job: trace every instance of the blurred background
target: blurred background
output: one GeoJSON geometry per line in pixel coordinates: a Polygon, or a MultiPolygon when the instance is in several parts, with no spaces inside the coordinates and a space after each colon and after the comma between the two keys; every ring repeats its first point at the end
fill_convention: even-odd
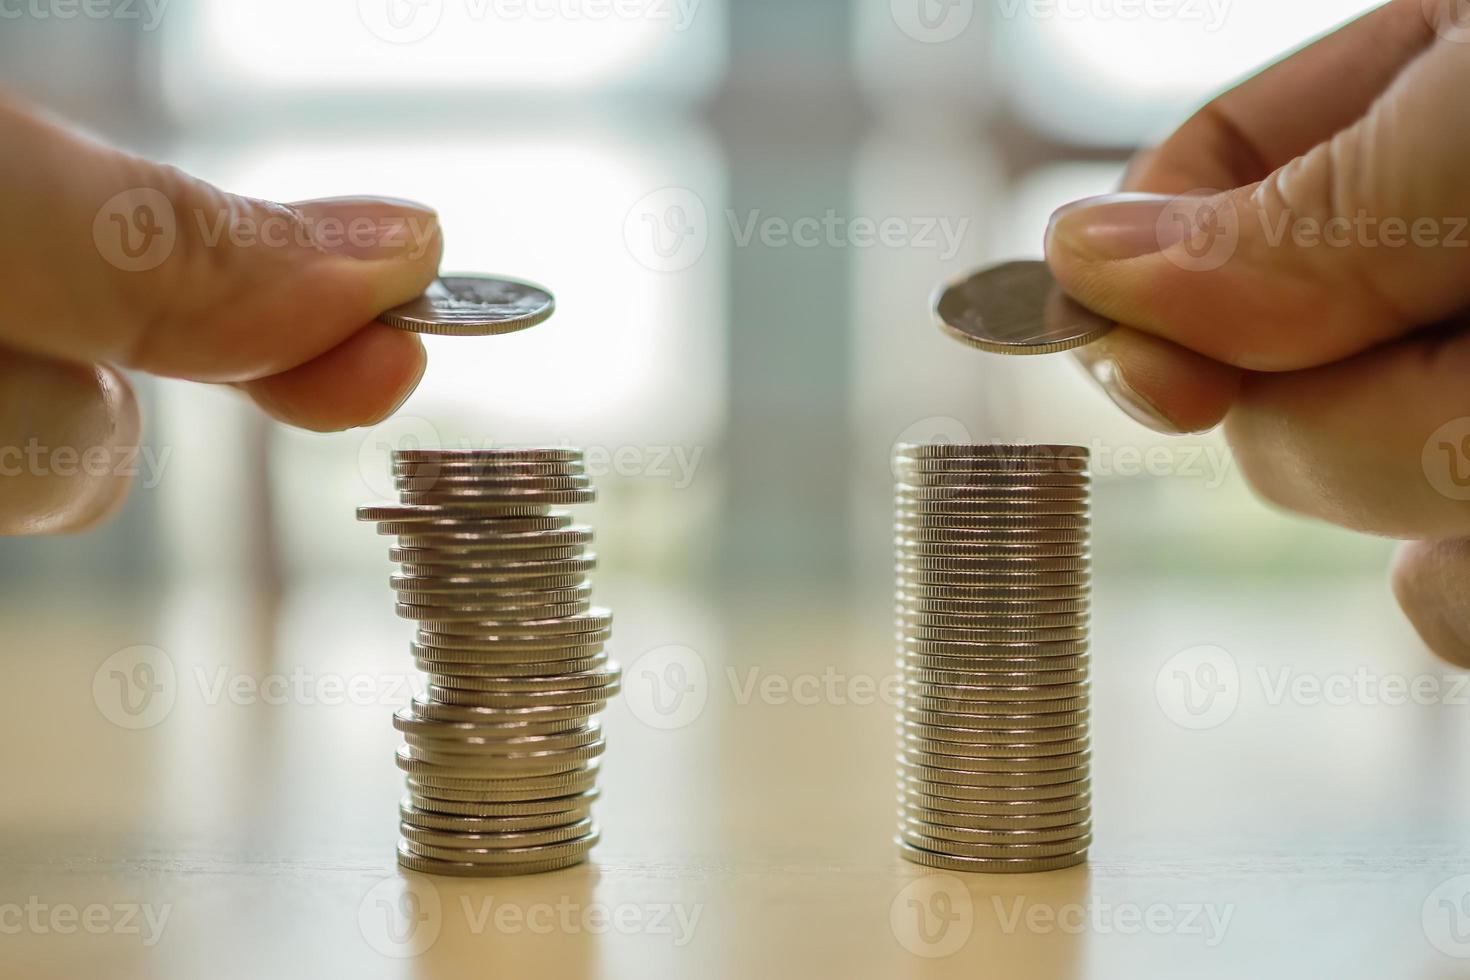
{"type": "MultiPolygon", "coordinates": [[[[740,870],[761,864],[796,905],[819,878],[801,869],[870,862],[878,923],[891,896],[891,708],[880,705],[745,703],[719,687],[726,671],[892,673],[892,446],[902,440],[1075,442],[1094,449],[1095,510],[1098,888],[1146,897],[1196,885],[1173,871],[1185,855],[1228,883],[1244,854],[1302,874],[1419,829],[1461,848],[1466,779],[1443,779],[1454,752],[1448,705],[1408,713],[1360,702],[1335,712],[1269,703],[1247,679],[1259,664],[1315,670],[1435,671],[1383,583],[1390,546],[1273,512],[1250,497],[1218,434],[1165,439],[1135,425],[1103,399],[1069,357],[1005,360],[959,346],[933,327],[928,306],[936,285],[995,260],[1039,256],[1048,215],[1065,202],[1113,189],[1134,149],[1163,137],[1214,92],[1372,5],[1362,0],[1190,0],[1155,18],[1130,3],[950,0],[139,0],[91,9],[53,0],[0,3],[0,83],[101,137],[246,194],[286,201],[329,195],[390,194],[433,204],[447,232],[444,268],[532,278],[556,291],[557,316],[529,332],[490,339],[428,338],[430,369],[397,417],[369,431],[311,435],[266,422],[229,390],[137,377],[149,418],[137,487],[116,521],[76,538],[0,541],[0,622],[12,704],[2,731],[27,746],[1,819],[0,865],[45,894],[156,894],[179,909],[178,942],[157,951],[188,977],[234,956],[258,969],[323,967],[320,892],[293,887],[310,876],[355,875],[338,898],[355,908],[366,873],[390,869],[398,780],[388,706],[401,703],[410,628],[393,616],[385,538],[354,519],[355,505],[387,496],[390,449],[562,443],[586,448],[601,498],[578,515],[597,528],[596,596],[616,611],[615,648],[624,664],[671,645],[694,651],[711,685],[707,708],[679,732],[655,731],[620,701],[609,707],[602,880],[668,867],[727,877],[712,948],[743,951],[744,921],[770,897],[740,870]],[[1208,734],[1186,732],[1154,687],[1161,663],[1201,644],[1221,644],[1238,668],[1236,721],[1208,734]],[[165,652],[174,689],[163,717],[123,732],[96,687],[111,657],[140,645],[165,652]],[[222,697],[220,683],[305,673],[307,695],[222,697]],[[321,682],[366,677],[367,697],[327,702],[321,682]],[[252,942],[240,919],[300,944],[252,942]],[[1156,861],[1148,872],[1107,873],[1132,859],[1156,861]]],[[[1393,969],[1404,961],[1373,946],[1385,921],[1421,955],[1417,912],[1441,852],[1419,849],[1393,888],[1371,875],[1320,878],[1300,905],[1265,872],[1242,939],[1201,969],[1169,945],[1069,951],[1107,975],[1190,961],[1193,976],[1264,976],[1299,949],[1294,937],[1339,927],[1317,970],[1393,969]]],[[[775,946],[798,939],[790,916],[761,933],[775,946]]],[[[38,977],[54,951],[41,942],[23,957],[38,977]]],[[[833,914],[842,936],[867,929],[833,914]]],[[[867,900],[861,875],[841,887],[867,900]]]]}

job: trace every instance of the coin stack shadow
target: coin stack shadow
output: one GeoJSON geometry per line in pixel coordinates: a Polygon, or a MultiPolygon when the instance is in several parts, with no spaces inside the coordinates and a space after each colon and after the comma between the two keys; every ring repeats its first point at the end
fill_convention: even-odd
{"type": "Polygon", "coordinates": [[[496,876],[548,872],[580,863],[600,837],[591,815],[604,736],[595,716],[620,687],[620,668],[608,659],[611,613],[591,606],[588,573],[596,564],[590,527],[575,526],[558,505],[589,502],[595,498],[580,451],[559,448],[461,452],[395,451],[392,473],[401,501],[358,508],[359,519],[377,522],[379,533],[398,535],[390,556],[400,567],[392,579],[399,615],[418,623],[412,650],[416,666],[427,674],[427,689],[393,718],[406,743],[397,750],[397,764],[406,774],[408,794],[400,805],[399,864],[410,870],[449,875],[496,876]]]}
{"type": "Polygon", "coordinates": [[[1049,871],[1084,863],[1091,840],[1088,668],[1090,479],[1088,450],[1079,447],[996,445],[902,445],[896,450],[899,661],[903,682],[899,724],[899,848],[903,857],[918,864],[950,870],[992,873],[1049,871]]]}

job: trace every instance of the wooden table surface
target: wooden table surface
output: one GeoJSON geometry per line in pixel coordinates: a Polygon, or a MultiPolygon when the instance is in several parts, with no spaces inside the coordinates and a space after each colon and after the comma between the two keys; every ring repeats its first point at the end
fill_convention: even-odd
{"type": "Polygon", "coordinates": [[[659,977],[1446,977],[1470,975],[1470,872],[1467,690],[1421,650],[1376,579],[1204,589],[1180,578],[1109,582],[1098,595],[1094,647],[1096,840],[1088,868],[1011,879],[928,872],[897,859],[893,845],[893,711],[871,688],[891,672],[890,615],[881,594],[835,597],[784,590],[736,595],[623,579],[599,587],[618,615],[617,654],[628,670],[626,694],[605,713],[609,742],[597,812],[604,835],[589,864],[543,877],[470,881],[399,875],[392,860],[400,782],[389,715],[403,695],[407,632],[375,580],[293,584],[274,599],[214,583],[181,584],[118,602],[13,597],[5,607],[7,788],[0,848],[0,973],[7,977],[659,977]],[[166,651],[155,700],[136,715],[121,712],[115,669],[137,681],[135,643],[166,651]],[[686,703],[656,685],[681,676],[686,703]]]}

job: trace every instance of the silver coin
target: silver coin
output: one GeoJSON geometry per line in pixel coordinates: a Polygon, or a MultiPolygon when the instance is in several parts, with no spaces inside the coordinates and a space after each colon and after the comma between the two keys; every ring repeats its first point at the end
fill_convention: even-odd
{"type": "Polygon", "coordinates": [[[961,712],[937,711],[906,703],[901,708],[902,721],[944,728],[961,728],[977,731],[1011,731],[1025,729],[1044,729],[1067,728],[1088,723],[1089,715],[1087,709],[1059,712],[1020,713],[991,715],[961,712]]]}
{"type": "Polygon", "coordinates": [[[981,488],[988,492],[1017,489],[1026,492],[1062,490],[1088,495],[1093,481],[1086,472],[1048,472],[1016,473],[1010,470],[984,469],[960,469],[948,468],[937,470],[915,468],[916,464],[900,463],[898,468],[902,485],[929,488],[947,487],[962,488],[981,488]]]}
{"type": "Polygon", "coordinates": [[[432,476],[399,476],[394,478],[395,488],[401,492],[425,492],[440,490],[447,494],[463,494],[471,496],[483,496],[521,491],[554,491],[591,489],[591,480],[585,475],[559,475],[482,477],[465,475],[440,474],[432,476]]]}
{"type": "Polygon", "coordinates": [[[1091,569],[1091,557],[1086,553],[1064,555],[1042,556],[996,552],[988,549],[966,548],[949,545],[911,547],[905,543],[898,546],[898,564],[907,567],[983,571],[1012,572],[1077,572],[1091,569]]]}
{"type": "Polygon", "coordinates": [[[1035,697],[1026,696],[1031,692],[1060,692],[1063,688],[1085,690],[1090,678],[1090,669],[1086,663],[1079,667],[1057,667],[1020,671],[1002,669],[1005,664],[992,664],[993,669],[972,669],[970,665],[952,658],[945,666],[938,668],[915,665],[906,653],[896,661],[907,693],[935,697],[987,700],[1045,700],[1064,696],[1057,693],[1035,697]],[[1006,697],[990,697],[984,692],[993,692],[1006,697]],[[1027,692],[1012,698],[1012,692],[1027,692]]]}
{"type": "Polygon", "coordinates": [[[396,862],[406,871],[444,876],[473,877],[493,877],[526,875],[552,872],[575,866],[586,859],[586,852],[568,852],[549,859],[532,860],[515,864],[487,864],[442,860],[415,853],[407,841],[399,841],[396,862]]]}
{"type": "Polygon", "coordinates": [[[529,328],[546,321],[555,311],[555,300],[551,293],[543,287],[528,282],[482,275],[451,275],[438,277],[419,298],[378,315],[378,321],[392,327],[416,333],[457,336],[481,336],[505,334],[529,328]]]}
{"type": "Polygon", "coordinates": [[[430,748],[422,748],[416,744],[402,744],[396,749],[399,762],[413,762],[427,764],[416,768],[430,774],[462,776],[499,776],[502,770],[542,768],[545,775],[574,770],[587,761],[600,757],[605,750],[605,739],[599,731],[595,739],[585,744],[564,748],[519,751],[508,748],[502,752],[460,751],[449,740],[438,740],[444,744],[430,748]],[[460,772],[442,772],[434,767],[460,767],[460,772]]]}
{"type": "Polygon", "coordinates": [[[1076,796],[1064,796],[1053,799],[1015,802],[997,802],[954,800],[904,791],[901,785],[899,796],[902,812],[933,815],[931,821],[953,826],[966,826],[970,822],[995,821],[1012,824],[1032,819],[1065,823],[1075,822],[1077,814],[1090,814],[1091,795],[1086,793],[1076,796]]]}
{"type": "Polygon", "coordinates": [[[959,657],[994,657],[1003,659],[1036,658],[1051,656],[1076,656],[1088,653],[1089,644],[1085,641],[1036,642],[1023,640],[1006,642],[984,641],[931,641],[905,637],[902,644],[904,650],[923,655],[959,657]]]}
{"type": "Polygon", "coordinates": [[[524,723],[540,724],[569,719],[583,719],[601,709],[596,702],[571,705],[536,705],[518,708],[507,708],[495,706],[454,705],[417,695],[412,700],[412,709],[416,717],[431,721],[446,721],[473,724],[498,725],[524,723]]]}
{"type": "Polygon", "coordinates": [[[560,692],[601,688],[617,682],[621,677],[621,668],[614,662],[604,666],[583,672],[551,675],[515,677],[481,677],[456,674],[430,674],[430,681],[436,685],[460,689],[504,694],[560,692]]]}
{"type": "Polygon", "coordinates": [[[556,490],[460,491],[449,489],[440,489],[425,491],[399,491],[404,505],[438,509],[447,516],[453,513],[496,513],[517,514],[529,506],[544,507],[595,502],[596,490],[590,489],[556,490]]]}
{"type": "Polygon", "coordinates": [[[922,526],[909,526],[901,522],[895,523],[895,531],[902,539],[912,543],[953,543],[989,547],[996,546],[1035,547],[1053,545],[1072,545],[1086,549],[1090,536],[1087,527],[1062,529],[1050,528],[1025,528],[999,529],[987,527],[946,527],[942,525],[922,526]]]}
{"type": "Polygon", "coordinates": [[[1090,779],[1086,777],[1064,782],[1019,784],[996,784],[971,786],[928,780],[900,772],[900,788],[905,792],[943,800],[953,800],[961,802],[981,802],[993,804],[1013,802],[1037,802],[1067,798],[1091,793],[1090,779]]]}
{"type": "Polygon", "coordinates": [[[1089,654],[1070,657],[1040,658],[979,658],[937,657],[905,652],[902,658],[903,669],[907,672],[912,669],[939,671],[961,675],[1001,675],[1005,674],[1042,675],[1057,671],[1086,671],[1090,666],[1089,654]]]}
{"type": "Polygon", "coordinates": [[[402,477],[418,478],[444,476],[457,479],[486,477],[496,479],[506,476],[570,476],[585,475],[585,463],[580,459],[560,461],[533,461],[497,459],[446,459],[419,461],[396,459],[392,462],[390,472],[395,479],[402,477]]]}
{"type": "Polygon", "coordinates": [[[547,642],[540,645],[528,644],[492,644],[470,647],[459,647],[435,644],[421,637],[410,646],[415,659],[435,663],[451,673],[455,666],[493,666],[503,664],[537,664],[589,658],[604,653],[608,630],[597,633],[579,634],[569,640],[558,637],[545,638],[547,642]]]}
{"type": "Polygon", "coordinates": [[[502,475],[488,476],[465,473],[439,473],[434,475],[394,476],[394,487],[401,492],[422,492],[441,490],[447,493],[476,492],[481,495],[519,491],[546,491],[588,489],[593,485],[585,474],[561,475],[502,475]]]}
{"type": "Polygon", "coordinates": [[[393,716],[393,727],[407,736],[419,736],[429,738],[521,738],[563,734],[591,727],[585,718],[537,722],[513,722],[494,724],[478,721],[468,722],[431,719],[418,714],[415,705],[398,709],[393,716]]]}
{"type": "Polygon", "coordinates": [[[928,688],[948,694],[961,694],[961,697],[942,697],[916,693],[912,688],[903,693],[903,704],[921,710],[952,714],[966,714],[992,716],[1063,713],[1081,711],[1088,707],[1087,689],[1085,685],[1075,685],[1067,687],[1058,687],[1053,690],[1072,692],[1071,696],[1047,698],[1048,688],[990,690],[949,686],[928,688]]]}
{"type": "Polygon", "coordinates": [[[924,642],[958,642],[982,644],[1028,642],[1033,643],[1078,642],[1086,639],[1088,631],[1085,625],[1065,628],[1031,629],[1018,627],[1009,629],[996,628],[972,629],[920,626],[915,625],[906,628],[903,635],[909,639],[924,642]]]}
{"type": "MultiPolygon", "coordinates": [[[[590,745],[603,738],[602,729],[597,723],[591,723],[567,731],[543,734],[511,733],[482,728],[467,731],[461,726],[444,725],[428,731],[421,729],[404,732],[404,742],[414,748],[450,754],[459,753],[478,754],[511,754],[539,751],[553,751],[590,745]]],[[[939,743],[947,746],[953,743],[939,743]]]]}
{"type": "Polygon", "coordinates": [[[926,460],[943,459],[988,460],[995,459],[1004,460],[1021,458],[1030,459],[1089,459],[1091,454],[1089,448],[1073,445],[1053,444],[999,443],[982,444],[934,443],[901,443],[894,449],[895,456],[900,459],[926,460]]]}
{"type": "Polygon", "coordinates": [[[1035,516],[952,513],[942,513],[929,508],[901,507],[896,510],[895,521],[901,531],[936,529],[981,531],[1000,539],[1005,534],[1022,535],[1031,540],[1086,540],[1090,519],[1085,516],[1063,515],[1039,515],[1035,516]],[[1083,532],[1069,537],[1060,535],[1060,531],[1083,532]]]}
{"type": "Polygon", "coordinates": [[[383,531],[383,524],[387,523],[390,527],[399,527],[410,522],[433,522],[455,518],[482,520],[501,518],[532,518],[550,515],[550,507],[542,503],[493,501],[489,502],[445,503],[383,503],[360,506],[357,511],[359,521],[379,523],[379,533],[399,533],[395,531],[383,531]]]}
{"type": "Polygon", "coordinates": [[[585,837],[594,827],[590,817],[572,823],[532,830],[482,833],[469,833],[419,827],[405,821],[400,822],[399,830],[403,838],[413,844],[449,849],[462,849],[480,851],[498,851],[555,845],[585,837]]]}
{"type": "Polygon", "coordinates": [[[1011,471],[1029,473],[1050,473],[1085,472],[1090,468],[1091,454],[1087,447],[1020,444],[1001,444],[982,446],[931,444],[909,444],[897,447],[892,458],[894,468],[901,473],[966,472],[988,472],[1011,471]]]}
{"type": "Polygon", "coordinates": [[[568,447],[505,447],[493,448],[448,450],[442,449],[409,449],[393,450],[391,459],[393,463],[478,464],[567,462],[583,462],[585,453],[580,449],[568,447]]]}
{"type": "MultiPolygon", "coordinates": [[[[1012,734],[1007,742],[983,743],[954,742],[923,738],[907,732],[900,732],[900,752],[916,765],[932,765],[941,768],[972,769],[977,768],[961,762],[968,759],[987,760],[994,765],[978,767],[980,771],[1004,771],[999,764],[1006,761],[1036,762],[1035,769],[1057,768],[1057,765],[1044,765],[1041,760],[1069,756],[1084,755],[1090,751],[1091,745],[1088,736],[1058,741],[1036,741],[1012,734]],[[954,759],[956,764],[951,766],[942,759],[954,759]]],[[[1012,771],[1026,771],[1023,765],[1012,771]]],[[[1083,765],[1085,760],[1071,764],[1083,765]]]]}
{"type": "Polygon", "coordinates": [[[560,588],[522,591],[501,591],[489,589],[461,592],[422,592],[406,589],[397,590],[398,600],[412,607],[422,607],[498,609],[521,609],[534,606],[549,607],[570,603],[590,603],[590,584],[584,578],[574,585],[560,588]]]}
{"type": "Polygon", "coordinates": [[[582,690],[529,693],[505,695],[447,687],[431,683],[427,689],[430,698],[445,704],[475,707],[492,707],[510,709],[547,706],[560,707],[583,704],[605,705],[607,700],[620,689],[617,683],[597,688],[582,690]]]}
{"type": "MultiPolygon", "coordinates": [[[[508,582],[504,588],[485,588],[461,591],[437,591],[401,586],[396,589],[400,604],[424,611],[437,610],[446,614],[463,613],[467,615],[453,617],[459,619],[495,619],[494,613],[500,610],[517,611],[541,608],[550,610],[571,603],[582,603],[584,613],[591,594],[590,583],[584,579],[574,586],[552,589],[525,589],[508,582]],[[477,612],[488,615],[470,615],[477,612]]],[[[542,619],[558,619],[558,614],[548,612],[542,619]]]]}
{"type": "Polygon", "coordinates": [[[458,608],[419,606],[400,603],[395,605],[395,612],[402,618],[439,627],[454,625],[472,624],[477,628],[491,631],[505,628],[522,621],[536,621],[573,616],[587,611],[590,606],[590,599],[563,604],[527,606],[523,608],[507,607],[462,607],[458,608]]]}
{"type": "Polygon", "coordinates": [[[575,840],[552,844],[514,848],[476,849],[443,848],[415,842],[406,838],[400,840],[400,848],[408,851],[410,855],[460,864],[518,867],[538,867],[541,863],[584,857],[601,837],[595,825],[588,834],[575,840]]]}
{"type": "Polygon", "coordinates": [[[384,530],[395,527],[394,522],[379,522],[377,526],[379,533],[397,535],[400,548],[448,548],[486,546],[497,546],[501,541],[520,534],[563,530],[572,527],[572,517],[569,512],[553,510],[543,515],[527,518],[446,518],[425,522],[398,522],[395,530],[384,530]]]}
{"type": "MultiPolygon", "coordinates": [[[[1079,602],[1085,605],[1090,603],[1090,587],[1086,585],[1055,587],[1031,587],[1019,590],[991,588],[977,588],[972,585],[916,582],[904,581],[905,575],[900,573],[896,595],[904,600],[916,599],[926,601],[954,601],[974,603],[1034,606],[1044,604],[1079,602]],[[1036,593],[1028,596],[1027,591],[1036,593]]],[[[914,576],[928,573],[909,573],[914,576]]]]}
{"type": "Polygon", "coordinates": [[[1073,841],[1081,837],[1090,836],[1092,829],[1090,821],[1084,820],[1047,827],[1035,827],[1023,829],[995,829],[954,826],[948,823],[931,823],[910,815],[900,817],[900,828],[902,832],[934,838],[940,840],[974,845],[1029,846],[1053,844],[1064,841],[1073,841]]]}
{"type": "Polygon", "coordinates": [[[429,564],[443,563],[444,558],[422,557],[418,556],[444,556],[451,560],[483,554],[500,555],[562,547],[585,547],[593,542],[594,534],[591,528],[583,526],[552,530],[505,533],[491,530],[483,533],[447,534],[427,545],[408,545],[400,542],[389,554],[393,561],[419,561],[429,564]],[[400,552],[404,557],[395,557],[400,552]]]}
{"type": "MultiPolygon", "coordinates": [[[[486,629],[478,624],[435,624],[431,627],[420,627],[420,638],[431,635],[439,636],[464,637],[485,643],[494,642],[494,638],[513,642],[522,639],[553,636],[571,636],[607,630],[612,624],[612,613],[605,608],[595,607],[586,613],[553,620],[516,622],[500,630],[486,629]]],[[[451,646],[461,644],[430,640],[428,642],[451,646]]]]}
{"type": "Polygon", "coordinates": [[[1086,616],[1090,611],[1090,602],[1084,599],[1009,602],[966,599],[954,599],[899,591],[898,600],[905,610],[946,615],[969,616],[1017,616],[1075,614],[1086,616]]]}
{"type": "Polygon", "coordinates": [[[585,574],[597,568],[598,556],[595,552],[585,552],[577,556],[551,559],[526,559],[513,554],[485,559],[464,559],[440,564],[413,562],[400,563],[399,575],[390,578],[390,588],[406,587],[422,591],[455,591],[460,589],[511,582],[517,579],[585,574]],[[436,584],[442,588],[436,589],[429,587],[436,584]]]}
{"type": "Polygon", "coordinates": [[[585,577],[573,586],[550,589],[526,588],[516,580],[494,585],[477,584],[471,576],[447,576],[440,578],[428,576],[396,576],[390,579],[390,586],[397,594],[400,602],[417,606],[440,606],[447,609],[517,607],[538,605],[550,606],[587,599],[591,593],[590,582],[585,577]]]}
{"type": "Polygon", "coordinates": [[[975,630],[1086,630],[1088,621],[1087,615],[1073,613],[1049,615],[1005,616],[958,616],[950,614],[918,612],[910,611],[905,605],[899,605],[897,622],[900,628],[923,627],[975,630]]]}
{"type": "Polygon", "coordinates": [[[572,867],[585,861],[586,854],[571,854],[560,858],[505,865],[445,861],[422,856],[412,851],[408,842],[400,840],[397,849],[397,863],[403,870],[414,873],[453,877],[475,877],[482,878],[532,875],[557,871],[572,867]]]}
{"type": "Polygon", "coordinates": [[[945,787],[952,793],[961,788],[986,791],[997,788],[1031,789],[1044,786],[1066,784],[1086,780],[1089,768],[1085,765],[1064,769],[1021,772],[1003,772],[949,769],[901,762],[901,770],[907,779],[921,785],[915,788],[922,788],[926,786],[945,787]]]}
{"type": "Polygon", "coordinates": [[[936,320],[948,334],[969,345],[988,352],[1013,355],[1036,355],[1065,351],[1090,344],[1111,332],[1116,323],[1083,307],[1060,289],[1045,261],[1014,261],[985,269],[941,288],[934,300],[936,320]]]}
{"type": "Polygon", "coordinates": [[[907,718],[901,715],[897,724],[900,736],[967,745],[1044,743],[1088,738],[1087,726],[1079,723],[1069,727],[1058,727],[1047,729],[1036,729],[1023,726],[1014,729],[976,728],[962,726],[938,725],[907,718]]]}
{"type": "Polygon", "coordinates": [[[412,797],[406,797],[399,804],[400,821],[404,824],[423,830],[468,834],[497,834],[544,830],[567,826],[588,818],[590,811],[590,803],[567,810],[513,815],[481,816],[445,813],[424,809],[416,805],[412,797]]]}
{"type": "Polygon", "coordinates": [[[393,559],[413,566],[418,569],[443,568],[451,574],[479,571],[490,571],[508,566],[516,568],[523,563],[585,559],[587,552],[584,544],[547,547],[487,548],[470,551],[437,551],[430,549],[418,549],[402,558],[393,559]]]}
{"type": "Polygon", "coordinates": [[[944,672],[946,680],[932,676],[938,672],[904,668],[905,695],[961,700],[1004,701],[1008,703],[1037,700],[1051,700],[1064,695],[1056,694],[1051,699],[1043,695],[1067,691],[1066,697],[1085,697],[1088,674],[1087,670],[1061,671],[1051,674],[1000,674],[944,672]],[[1023,687],[1024,682],[1043,678],[1051,683],[1035,683],[1023,687]],[[1032,697],[1033,693],[1043,696],[1032,697]]]}
{"type": "Polygon", "coordinates": [[[431,774],[406,774],[405,781],[411,794],[448,801],[503,806],[537,805],[594,791],[601,760],[594,760],[582,768],[548,777],[482,778],[444,777],[431,774]]]}
{"type": "MultiPolygon", "coordinates": [[[[600,767],[600,760],[594,759],[569,771],[539,776],[516,776],[512,777],[453,774],[446,774],[434,771],[428,767],[419,767],[421,771],[409,773],[406,781],[412,790],[423,791],[438,789],[477,793],[476,798],[486,802],[507,802],[543,799],[577,794],[592,788],[600,767]]],[[[401,766],[407,760],[401,756],[395,756],[395,763],[401,766]]]]}
{"type": "Polygon", "coordinates": [[[1048,844],[1011,845],[970,844],[936,838],[904,830],[898,835],[908,845],[934,853],[955,856],[997,859],[1041,859],[1059,857],[1086,850],[1091,844],[1091,834],[1048,844]]]}
{"type": "Polygon", "coordinates": [[[1062,513],[1087,510],[1091,500],[1091,493],[1085,488],[1049,487],[1021,484],[991,485],[916,485],[901,483],[895,490],[896,498],[902,501],[913,501],[912,506],[921,509],[926,508],[930,502],[963,501],[992,502],[1000,504],[1009,503],[1017,505],[1052,505],[1071,508],[1056,511],[1062,513]]]}
{"type": "Polygon", "coordinates": [[[901,856],[912,863],[939,870],[986,874],[1029,874],[1061,870],[1085,864],[1087,859],[1086,850],[1044,859],[993,859],[962,857],[940,854],[915,847],[900,838],[897,842],[901,856]]]}
{"type": "Polygon", "coordinates": [[[590,805],[600,796],[600,791],[594,788],[573,795],[512,802],[483,802],[478,800],[476,792],[453,790],[415,785],[411,776],[408,780],[410,791],[407,800],[412,807],[425,813],[483,818],[509,817],[590,811],[590,805]]]}
{"type": "Polygon", "coordinates": [[[542,661],[527,663],[470,663],[415,659],[415,666],[428,675],[470,677],[483,679],[563,676],[583,673],[604,667],[610,663],[610,658],[603,652],[594,656],[577,659],[542,661]]]}
{"type": "Polygon", "coordinates": [[[1063,756],[1042,756],[1024,759],[965,756],[942,756],[910,750],[906,747],[900,754],[902,760],[908,765],[922,768],[931,775],[931,781],[944,781],[932,778],[933,772],[961,773],[966,776],[999,777],[1021,779],[1061,770],[1074,772],[1085,771],[1092,757],[1086,752],[1063,756]]]}

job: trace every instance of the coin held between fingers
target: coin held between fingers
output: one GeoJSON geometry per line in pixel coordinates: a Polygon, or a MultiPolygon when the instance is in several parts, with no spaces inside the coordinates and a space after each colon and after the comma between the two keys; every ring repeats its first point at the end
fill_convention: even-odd
{"type": "Polygon", "coordinates": [[[417,333],[453,336],[487,336],[516,332],[542,323],[555,312],[555,299],[550,291],[536,284],[512,279],[482,275],[452,275],[439,277],[419,298],[378,315],[379,322],[395,328],[417,333]]]}
{"type": "Polygon", "coordinates": [[[945,332],[966,344],[993,353],[1012,355],[1037,355],[1067,351],[1090,344],[1111,332],[1117,324],[1081,306],[1062,291],[1044,261],[1018,261],[990,267],[940,289],[933,304],[938,323],[945,332]]]}

